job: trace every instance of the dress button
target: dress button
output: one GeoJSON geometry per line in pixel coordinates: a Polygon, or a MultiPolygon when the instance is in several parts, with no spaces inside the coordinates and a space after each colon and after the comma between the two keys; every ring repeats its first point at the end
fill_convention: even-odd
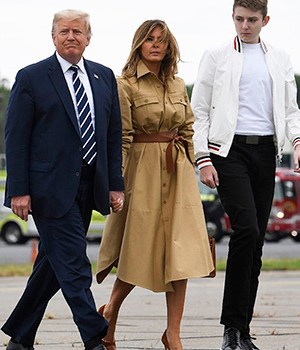
{"type": "Polygon", "coordinates": [[[79,174],[81,173],[77,172],[74,174],[78,177],[81,175],[79,174]]]}
{"type": "Polygon", "coordinates": [[[144,102],[148,103],[148,99],[145,99],[144,102]]]}

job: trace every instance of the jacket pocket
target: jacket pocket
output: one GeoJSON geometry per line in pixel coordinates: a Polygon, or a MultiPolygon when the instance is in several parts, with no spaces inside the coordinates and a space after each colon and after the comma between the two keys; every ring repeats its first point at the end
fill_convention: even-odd
{"type": "Polygon", "coordinates": [[[156,96],[144,96],[142,97],[138,97],[134,98],[134,104],[136,108],[142,107],[151,104],[158,104],[159,102],[158,97],[156,96]]]}
{"type": "Polygon", "coordinates": [[[171,104],[173,116],[172,117],[173,122],[178,123],[179,125],[185,122],[186,112],[187,103],[183,95],[171,95],[169,96],[171,104]]]}
{"type": "Polygon", "coordinates": [[[30,163],[30,171],[41,172],[48,172],[50,168],[51,164],[50,162],[44,161],[31,160],[30,163]]]}
{"type": "Polygon", "coordinates": [[[133,98],[133,108],[132,110],[133,114],[132,116],[137,122],[142,129],[152,130],[152,129],[156,130],[158,125],[160,121],[161,115],[163,111],[162,104],[159,100],[158,96],[152,95],[147,95],[143,96],[137,96],[133,98]]]}
{"type": "Polygon", "coordinates": [[[175,105],[175,104],[184,105],[182,106],[187,106],[187,102],[186,102],[184,97],[180,95],[171,96],[170,94],[170,97],[171,103],[175,105]]]}

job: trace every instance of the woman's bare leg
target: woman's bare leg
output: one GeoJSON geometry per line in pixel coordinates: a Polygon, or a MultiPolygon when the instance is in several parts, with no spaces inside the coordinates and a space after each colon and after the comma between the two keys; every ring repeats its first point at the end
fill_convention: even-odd
{"type": "Polygon", "coordinates": [[[184,308],[186,292],[187,280],[181,280],[172,282],[173,287],[175,292],[166,292],[167,312],[167,325],[166,334],[170,349],[171,350],[183,350],[180,337],[180,327],[184,308]]]}
{"type": "Polygon", "coordinates": [[[111,343],[115,341],[115,333],[116,325],[120,308],[122,304],[125,299],[135,286],[122,281],[120,279],[116,278],[111,294],[110,298],[103,311],[103,315],[105,319],[109,322],[108,332],[106,336],[103,340],[106,342],[111,343]]]}

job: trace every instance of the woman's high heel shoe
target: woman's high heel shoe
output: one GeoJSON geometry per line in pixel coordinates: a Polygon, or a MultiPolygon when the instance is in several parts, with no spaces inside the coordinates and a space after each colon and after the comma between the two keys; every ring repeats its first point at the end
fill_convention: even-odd
{"type": "MultiPolygon", "coordinates": [[[[107,350],[117,350],[115,341],[106,341],[103,339],[101,340],[102,344],[103,345],[104,345],[107,350]]],[[[103,314],[106,304],[102,305],[98,310],[98,313],[102,315],[103,317],[103,314]]]]}
{"type": "Polygon", "coordinates": [[[165,350],[170,350],[170,349],[166,333],[166,330],[165,330],[162,336],[161,340],[164,346],[165,350]]]}

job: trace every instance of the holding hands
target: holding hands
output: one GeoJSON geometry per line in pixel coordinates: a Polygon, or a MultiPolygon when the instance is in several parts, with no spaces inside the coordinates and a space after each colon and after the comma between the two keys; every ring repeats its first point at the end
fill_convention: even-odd
{"type": "Polygon", "coordinates": [[[122,211],[124,203],[125,198],[123,192],[114,191],[110,191],[110,205],[112,209],[112,211],[116,213],[122,211]]]}

